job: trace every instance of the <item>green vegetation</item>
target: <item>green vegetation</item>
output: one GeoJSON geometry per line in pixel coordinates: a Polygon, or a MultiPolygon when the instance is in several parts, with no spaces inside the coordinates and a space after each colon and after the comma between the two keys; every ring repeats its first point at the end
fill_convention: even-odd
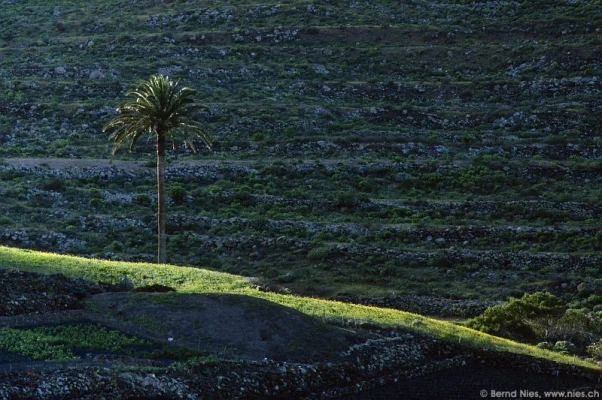
{"type": "Polygon", "coordinates": [[[602,312],[594,313],[584,308],[567,308],[560,299],[548,293],[539,292],[531,294],[526,294],[521,298],[512,298],[505,304],[491,307],[478,317],[468,320],[465,326],[495,335],[532,343],[541,342],[539,347],[544,348],[548,347],[560,352],[570,354],[586,351],[590,354],[598,355],[599,340],[602,336],[602,312]]]}
{"type": "Polygon", "coordinates": [[[532,340],[545,339],[541,336],[548,333],[546,327],[539,326],[538,322],[553,319],[559,319],[563,313],[565,308],[563,303],[556,297],[548,293],[540,292],[532,294],[526,294],[521,298],[511,298],[506,304],[490,307],[481,315],[468,321],[465,325],[471,328],[496,335],[521,340],[532,340]]]}
{"type": "MultiPolygon", "coordinates": [[[[172,202],[168,222],[168,253],[173,264],[202,266],[234,274],[259,277],[271,282],[291,271],[296,278],[284,286],[295,292],[312,296],[333,297],[340,293],[383,295],[400,292],[454,298],[506,299],[507,295],[542,290],[556,291],[562,282],[595,281],[600,276],[594,259],[578,261],[587,267],[566,270],[573,262],[557,263],[567,253],[574,256],[599,252],[602,247],[595,203],[545,203],[537,207],[528,201],[504,202],[503,198],[515,198],[511,192],[485,196],[475,201],[458,198],[447,207],[445,186],[454,187],[449,181],[457,169],[437,174],[444,179],[435,201],[427,202],[407,198],[408,188],[394,181],[409,167],[405,164],[331,164],[322,167],[294,161],[265,163],[201,165],[197,174],[211,176],[200,182],[185,175],[170,176],[169,198],[172,202]],[[502,262],[480,257],[482,251],[524,253],[541,256],[538,260],[518,261],[506,269],[502,262]],[[345,196],[361,180],[371,183],[370,201],[345,196]],[[474,251],[473,256],[449,255],[449,248],[474,251]],[[340,249],[359,247],[355,252],[340,249]],[[396,255],[408,252],[410,257],[396,255]]],[[[52,176],[0,171],[0,189],[4,191],[8,216],[0,221],[7,232],[1,237],[4,243],[13,246],[106,258],[145,261],[155,259],[155,234],[150,227],[155,224],[154,196],[148,196],[156,187],[156,177],[145,167],[132,163],[121,166],[123,172],[105,181],[100,173],[82,177],[61,178],[62,185],[57,192],[47,188],[56,180],[52,176]],[[81,211],[88,206],[97,216],[81,211]]],[[[547,188],[564,182],[564,178],[557,174],[561,167],[533,165],[540,172],[531,181],[520,180],[525,187],[545,178],[547,188]]],[[[584,162],[579,169],[594,179],[598,166],[584,162]]],[[[416,163],[417,181],[421,171],[435,170],[440,167],[416,163]]],[[[520,165],[509,163],[509,176],[520,172],[520,165]]],[[[567,293],[566,303],[575,300],[577,294],[574,288],[567,293]]],[[[576,196],[584,191],[568,188],[576,196]]]]}
{"type": "Polygon", "coordinates": [[[0,17],[0,160],[0,195],[3,202],[0,237],[2,266],[68,274],[114,284],[127,274],[137,286],[174,287],[180,292],[242,293],[271,300],[336,323],[367,323],[409,327],[480,347],[541,355],[571,362],[567,357],[412,314],[320,300],[345,295],[425,295],[448,299],[513,300],[473,320],[474,327],[523,341],[570,353],[570,342],[597,355],[599,313],[602,309],[602,207],[600,98],[602,100],[601,1],[538,0],[511,2],[451,0],[434,5],[427,0],[402,2],[302,2],[197,1],[56,1],[5,2],[0,17]],[[155,259],[155,203],[163,207],[164,194],[152,195],[157,185],[149,161],[157,143],[140,141],[135,152],[113,155],[100,132],[135,81],[151,75],[165,75],[197,91],[208,107],[193,115],[216,139],[211,153],[195,154],[180,143],[165,152],[169,208],[166,250],[173,264],[207,269],[100,261],[94,258],[149,262],[155,259]],[[266,286],[301,295],[296,297],[256,291],[242,276],[266,286]],[[521,295],[540,291],[552,292],[558,299],[533,297],[521,302],[521,295]],[[90,257],[76,258],[11,249],[15,247],[90,257]],[[592,336],[580,337],[572,326],[592,336]]]}
{"type": "Polygon", "coordinates": [[[598,361],[602,361],[602,340],[598,340],[598,341],[588,346],[586,350],[588,355],[598,361]]]}
{"type": "Polygon", "coordinates": [[[581,281],[598,279],[602,245],[599,200],[601,196],[600,155],[601,43],[598,29],[602,16],[598,1],[446,1],[433,6],[427,1],[365,3],[349,0],[316,4],[308,2],[183,1],[130,3],[120,0],[81,4],[60,0],[51,2],[11,2],[2,7],[0,45],[2,71],[0,117],[0,192],[3,202],[1,244],[17,247],[111,259],[146,261],[155,260],[155,177],[147,167],[156,142],[140,140],[134,152],[110,156],[110,147],[99,133],[134,82],[142,77],[163,74],[195,90],[208,107],[194,116],[214,137],[213,151],[195,154],[180,143],[165,152],[170,184],[167,252],[172,264],[198,266],[258,278],[269,285],[280,284],[295,293],[312,296],[412,294],[490,300],[546,289],[559,295],[562,283],[569,283],[563,302],[584,301],[573,287],[581,281]],[[509,255],[521,256],[513,264],[504,264],[509,255]],[[468,252],[473,256],[453,257],[449,253],[468,252]],[[289,272],[295,276],[291,282],[280,282],[289,272]]]}
{"type": "Polygon", "coordinates": [[[114,330],[91,324],[81,324],[83,325],[38,327],[29,329],[18,329],[4,328],[0,330],[0,350],[18,353],[33,360],[72,360],[81,358],[73,353],[74,351],[95,350],[106,352],[126,354],[133,354],[136,346],[144,346],[151,347],[151,343],[143,339],[129,336],[114,330]]]}
{"type": "MultiPolygon", "coordinates": [[[[103,282],[115,282],[126,273],[135,282],[147,283],[160,281],[175,288],[181,293],[238,293],[265,299],[290,307],[332,323],[356,324],[364,322],[391,327],[407,328],[428,333],[443,339],[462,343],[466,345],[498,351],[506,351],[546,358],[566,363],[574,363],[592,368],[598,368],[584,361],[506,339],[493,336],[464,327],[401,311],[364,306],[310,298],[261,292],[254,289],[241,278],[235,276],[195,268],[137,263],[131,263],[97,260],[0,247],[0,263],[6,268],[48,273],[62,273],[69,276],[80,277],[103,282]]],[[[156,297],[178,295],[173,293],[155,294],[156,297]]]]}
{"type": "Polygon", "coordinates": [[[98,353],[127,355],[145,358],[167,360],[182,360],[195,359],[201,357],[199,352],[182,347],[169,344],[159,345],[138,337],[125,334],[116,330],[107,328],[96,324],[87,323],[85,324],[45,326],[19,329],[7,328],[0,329],[0,351],[5,351],[21,355],[31,360],[79,360],[87,352],[98,353]]]}

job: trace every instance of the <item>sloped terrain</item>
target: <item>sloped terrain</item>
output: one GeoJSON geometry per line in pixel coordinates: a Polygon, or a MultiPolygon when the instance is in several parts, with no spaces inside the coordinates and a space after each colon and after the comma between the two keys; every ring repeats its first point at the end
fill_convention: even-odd
{"type": "Polygon", "coordinates": [[[263,300],[247,296],[222,294],[206,295],[181,295],[115,293],[95,296],[88,300],[87,306],[101,317],[136,328],[140,328],[160,341],[171,339],[176,344],[188,347],[204,353],[218,354],[225,358],[239,358],[255,360],[270,359],[280,361],[297,361],[302,362],[336,360],[339,353],[367,338],[352,332],[330,326],[297,311],[263,300]]]}
{"type": "Polygon", "coordinates": [[[111,155],[106,135],[100,132],[131,83],[157,73],[167,74],[194,88],[209,110],[196,116],[214,137],[214,150],[192,154],[181,146],[168,154],[170,262],[200,269],[109,262],[0,248],[0,267],[66,275],[43,276],[0,270],[1,353],[0,398],[261,398],[338,397],[363,391],[366,398],[403,394],[448,398],[477,398],[480,386],[599,390],[600,370],[583,360],[472,331],[460,326],[394,310],[467,317],[511,296],[546,288],[561,297],[570,307],[602,312],[600,170],[602,100],[602,5],[599,0],[478,1],[446,0],[276,2],[153,0],[66,1],[0,0],[0,245],[129,261],[152,261],[155,257],[155,188],[153,141],[141,141],[135,152],[111,155]],[[91,328],[101,338],[131,343],[122,333],[140,333],[140,347],[111,351],[108,343],[76,343],[58,335],[62,328],[92,342],[91,328]],[[153,284],[174,287],[177,293],[109,293],[125,274],[136,288],[153,284]],[[244,341],[249,346],[237,356],[261,361],[222,360],[244,341]],[[384,307],[378,308],[319,300],[319,296],[384,307]],[[163,346],[181,340],[188,348],[179,352],[163,346]],[[71,325],[104,322],[113,330],[71,325]],[[218,274],[201,268],[244,276],[218,274]]]}
{"type": "MultiPolygon", "coordinates": [[[[47,289],[59,292],[76,291],[86,297],[85,304],[79,303],[78,310],[30,312],[23,307],[0,319],[0,397],[25,399],[54,398],[96,399],[109,396],[116,399],[149,398],[195,399],[200,398],[394,398],[400,394],[414,398],[478,398],[477,390],[492,384],[525,389],[602,390],[599,383],[600,370],[592,365],[557,355],[553,361],[551,352],[539,351],[540,358],[524,355],[524,345],[507,342],[512,352],[491,351],[471,345],[465,328],[454,327],[460,335],[451,340],[439,337],[443,331],[421,332],[427,324],[453,328],[452,324],[412,316],[414,328],[404,327],[403,312],[373,308],[368,311],[375,322],[382,313],[398,314],[389,327],[367,324],[350,330],[348,317],[341,313],[346,304],[308,299],[300,301],[315,308],[326,307],[338,314],[337,322],[348,325],[345,331],[296,310],[260,298],[261,292],[247,288],[246,297],[218,287],[226,283],[227,275],[191,269],[172,267],[170,284],[188,286],[189,293],[94,293],[101,285],[65,276],[3,271],[2,283],[16,291],[26,291],[26,282],[46,282],[47,289]],[[218,293],[198,295],[190,284],[204,284],[197,279],[203,274],[218,293]],[[189,352],[175,351],[182,345],[189,347],[189,352]],[[173,363],[175,355],[182,361],[173,363]],[[130,335],[142,333],[144,338],[130,335]]],[[[93,280],[100,270],[118,277],[125,270],[135,277],[137,267],[145,274],[155,275],[166,266],[118,263],[11,250],[13,254],[25,256],[18,265],[25,270],[64,268],[72,277],[87,272],[85,267],[94,267],[93,280]]],[[[2,248],[2,264],[14,268],[13,261],[2,248]]],[[[292,297],[272,294],[271,298],[277,301],[292,297]]],[[[489,336],[484,343],[504,340],[489,336]]]]}
{"type": "MultiPolygon", "coordinates": [[[[154,259],[154,179],[152,142],[141,142],[135,153],[112,156],[101,126],[111,118],[129,83],[156,73],[168,74],[199,90],[199,98],[210,110],[198,116],[215,139],[214,151],[192,155],[182,148],[170,154],[169,256],[172,263],[196,265],[258,278],[259,284],[270,289],[360,301],[359,296],[387,298],[392,307],[424,302],[420,295],[459,299],[502,300],[522,292],[548,288],[591,309],[599,305],[584,294],[600,293],[600,199],[601,35],[602,12],[598,1],[489,1],[315,2],[129,1],[114,0],[99,2],[6,1],[0,4],[0,157],[0,194],[3,199],[0,242],[7,245],[128,260],[154,259]]],[[[475,314],[469,309],[454,314],[475,314]]]]}

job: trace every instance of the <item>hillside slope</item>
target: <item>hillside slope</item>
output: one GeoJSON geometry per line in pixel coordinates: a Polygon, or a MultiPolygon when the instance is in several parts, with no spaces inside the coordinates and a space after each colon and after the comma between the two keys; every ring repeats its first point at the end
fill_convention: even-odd
{"type": "MultiPolygon", "coordinates": [[[[31,0],[0,2],[0,158],[0,194],[4,201],[0,223],[0,242],[13,246],[131,260],[151,260],[154,256],[152,141],[131,154],[121,153],[115,157],[132,163],[110,163],[109,145],[100,128],[111,118],[129,83],[156,73],[169,74],[196,89],[211,111],[198,116],[215,138],[215,152],[192,155],[182,149],[171,154],[169,180],[174,187],[169,220],[171,262],[199,266],[260,278],[272,289],[277,284],[295,292],[326,297],[409,295],[496,300],[525,291],[548,289],[575,299],[584,280],[593,293],[602,290],[598,279],[600,260],[600,139],[602,50],[601,31],[602,13],[599,1],[328,1],[324,2],[162,1],[45,2],[31,0]],[[66,159],[88,159],[88,164],[70,164],[66,159]]],[[[406,304],[408,299],[392,299],[391,304],[406,304]]],[[[596,307],[581,298],[581,306],[596,307]]]]}
{"type": "Polygon", "coordinates": [[[12,290],[4,294],[0,317],[0,397],[38,398],[42,396],[91,399],[109,395],[117,399],[160,396],[164,398],[336,398],[391,398],[402,393],[413,398],[476,398],[483,387],[538,390],[571,390],[585,391],[599,389],[600,368],[579,359],[498,338],[452,324],[398,311],[257,291],[235,276],[194,268],[103,261],[0,247],[0,282],[12,290]],[[113,284],[125,274],[134,282],[137,290],[160,282],[178,289],[171,293],[125,293],[113,284]],[[126,351],[125,346],[138,342],[136,358],[120,354],[126,351]],[[162,349],[164,355],[156,361],[141,349],[162,349]],[[46,306],[44,312],[31,313],[31,303],[46,306]],[[184,346],[203,355],[177,352],[176,346],[184,346]],[[188,355],[182,363],[171,362],[176,354],[188,355]],[[42,284],[48,292],[35,291],[42,284]],[[85,303],[71,301],[85,297],[85,303]],[[326,326],[335,323],[345,329],[326,326]]]}

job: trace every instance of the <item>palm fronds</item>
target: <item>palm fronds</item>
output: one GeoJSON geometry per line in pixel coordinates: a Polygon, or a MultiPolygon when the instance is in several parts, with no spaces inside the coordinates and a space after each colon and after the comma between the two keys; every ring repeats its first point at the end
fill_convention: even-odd
{"type": "Polygon", "coordinates": [[[211,144],[209,136],[202,128],[200,123],[192,119],[191,114],[200,108],[207,108],[194,102],[195,90],[183,86],[177,81],[173,81],[168,77],[160,75],[154,75],[147,81],[140,81],[137,85],[126,92],[129,99],[118,106],[117,110],[120,114],[104,126],[103,131],[114,130],[108,137],[115,143],[111,151],[115,152],[126,142],[130,141],[130,149],[134,147],[138,139],[145,134],[167,135],[170,140],[175,143],[176,134],[182,134],[186,146],[196,151],[192,138],[199,138],[209,149],[211,144]]]}

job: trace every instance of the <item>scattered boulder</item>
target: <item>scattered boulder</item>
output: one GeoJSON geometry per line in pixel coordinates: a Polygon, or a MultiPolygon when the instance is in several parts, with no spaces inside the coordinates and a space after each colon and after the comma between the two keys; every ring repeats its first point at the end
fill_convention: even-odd
{"type": "Polygon", "coordinates": [[[92,70],[89,75],[89,79],[94,80],[105,78],[105,74],[101,71],[99,70],[92,70]]]}

